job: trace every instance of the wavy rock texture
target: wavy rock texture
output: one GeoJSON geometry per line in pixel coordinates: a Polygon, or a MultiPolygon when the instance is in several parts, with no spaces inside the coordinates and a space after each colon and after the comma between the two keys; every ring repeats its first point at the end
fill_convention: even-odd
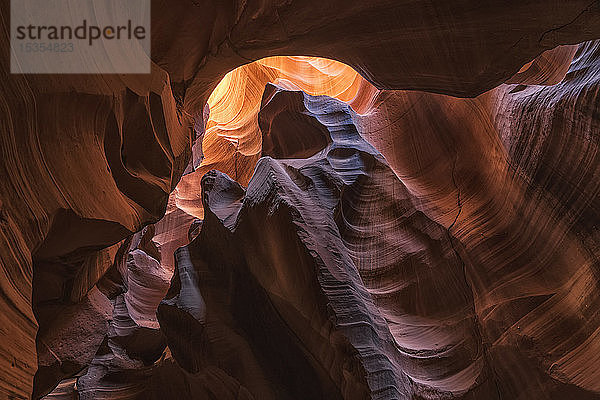
{"type": "Polygon", "coordinates": [[[97,285],[112,302],[112,316],[102,342],[97,348],[86,370],[82,371],[77,380],[77,392],[80,399],[114,398],[134,398],[145,391],[143,377],[149,374],[155,362],[162,356],[166,346],[166,341],[159,329],[155,314],[158,304],[169,288],[171,273],[160,265],[160,252],[152,241],[155,226],[151,225],[135,235],[123,244],[119,250],[121,254],[97,285]]]}
{"type": "Polygon", "coordinates": [[[541,85],[550,86],[561,82],[568,71],[572,60],[579,46],[577,45],[572,45],[568,46],[559,46],[554,49],[545,52],[521,68],[518,73],[505,82],[511,84],[541,85]]]}
{"type": "Polygon", "coordinates": [[[516,3],[508,7],[502,2],[481,2],[473,0],[450,3],[442,0],[426,1],[377,1],[281,2],[272,0],[259,2],[208,2],[196,7],[183,3],[176,5],[153,1],[153,24],[152,56],[154,61],[168,72],[183,98],[187,110],[194,115],[201,113],[206,100],[223,73],[245,63],[273,55],[316,55],[340,61],[352,67],[378,87],[384,88],[425,90],[463,96],[475,96],[502,83],[540,53],[559,44],[572,44],[597,38],[600,13],[597,1],[531,1],[516,3]]]}
{"type": "MultiPolygon", "coordinates": [[[[197,139],[194,143],[192,161],[178,185],[170,196],[165,217],[156,224],[156,234],[153,240],[164,254],[173,254],[177,248],[188,243],[188,228],[195,218],[205,218],[198,188],[204,174],[212,169],[223,171],[246,187],[254,171],[254,167],[262,152],[262,137],[259,129],[258,114],[265,85],[272,82],[303,90],[310,94],[331,96],[347,102],[360,111],[366,108],[376,89],[351,68],[335,61],[310,57],[271,57],[239,67],[226,75],[210,96],[205,107],[201,123],[196,124],[197,139]]],[[[172,256],[161,259],[161,265],[170,270],[174,268],[172,256]]]]}
{"type": "MultiPolygon", "coordinates": [[[[87,309],[79,310],[85,303],[77,303],[76,323],[67,319],[65,323],[63,314],[50,328],[57,344],[63,346],[73,346],[64,352],[70,355],[78,346],[86,350],[84,361],[74,364],[68,360],[61,362],[61,374],[51,374],[49,368],[38,370],[34,384],[34,393],[40,393],[49,386],[41,386],[49,377],[54,378],[51,388],[60,382],[58,386],[47,398],[68,398],[76,393],[79,398],[111,398],[122,389],[127,393],[128,388],[136,387],[130,381],[148,371],[165,349],[166,341],[159,329],[155,313],[158,305],[170,286],[171,272],[160,265],[160,252],[152,240],[155,234],[154,225],[150,225],[121,243],[115,254],[114,261],[88,297],[93,294],[102,301],[105,319],[94,322],[87,309]],[[74,337],[73,344],[64,339],[65,333],[74,337]],[[57,323],[65,324],[68,328],[57,331],[57,323]],[[102,380],[106,375],[110,376],[107,383],[102,380]],[[115,374],[118,378],[116,383],[112,383],[115,374]],[[77,329],[80,325],[90,330],[77,329]],[[101,329],[97,328],[100,322],[104,323],[101,329]],[[125,381],[124,389],[118,385],[125,381]],[[40,383],[40,377],[46,379],[40,383]],[[77,381],[77,389],[73,388],[77,381]]],[[[45,336],[38,335],[38,346],[46,344],[45,336]]]]}
{"type": "Polygon", "coordinates": [[[310,94],[331,96],[359,107],[362,99],[358,94],[368,94],[373,86],[367,82],[351,68],[338,62],[310,57],[270,57],[238,68],[226,75],[213,92],[207,101],[210,111],[206,124],[206,132],[202,139],[203,161],[190,173],[185,175],[171,197],[175,205],[187,214],[203,219],[203,212],[198,190],[202,176],[212,169],[217,169],[226,173],[245,186],[249,181],[262,150],[262,137],[259,129],[258,114],[265,85],[271,82],[301,89],[310,94]]]}
{"type": "MultiPolygon", "coordinates": [[[[4,397],[29,398],[38,364],[35,341],[38,325],[44,331],[43,308],[60,299],[69,307],[82,302],[109,267],[120,242],[147,225],[159,221],[168,206],[168,199],[194,153],[193,168],[203,156],[191,144],[199,134],[207,99],[224,75],[240,65],[268,56],[301,54],[328,57],[348,64],[378,88],[423,90],[462,96],[475,96],[500,84],[543,51],[561,44],[572,44],[600,37],[599,1],[579,0],[525,1],[508,7],[502,2],[456,1],[383,1],[283,2],[271,0],[256,2],[166,2],[152,1],[152,74],[141,76],[9,75],[7,62],[0,66],[2,97],[0,116],[1,135],[0,188],[0,310],[0,392],[4,397]],[[48,294],[32,289],[39,273],[54,275],[48,294]]],[[[170,233],[202,214],[199,198],[194,198],[191,184],[183,197],[191,201],[183,207],[171,202],[172,219],[157,231],[156,244],[164,249],[164,266],[173,270],[170,252],[186,240],[180,233],[170,233]]],[[[448,199],[456,196],[448,186],[436,190],[430,185],[432,218],[448,227],[456,213],[448,199]]],[[[569,54],[535,63],[521,72],[518,82],[551,84],[563,73],[537,73],[568,58],[569,54]]],[[[566,247],[556,268],[566,262],[570,272],[588,256],[579,257],[579,247],[566,247]]],[[[9,2],[0,3],[0,22],[4,31],[9,32],[9,2]]],[[[485,104],[479,110],[498,110],[493,97],[483,97],[475,102],[485,104]]],[[[477,117],[463,117],[470,121],[481,118],[507,125],[491,111],[482,118],[478,110],[477,117]]],[[[517,199],[524,193],[498,183],[515,198],[513,204],[526,204],[517,199]]],[[[551,232],[568,232],[570,223],[563,220],[551,232]]],[[[0,40],[2,54],[9,54],[8,34],[0,40]]],[[[466,100],[457,116],[473,109],[466,100]]],[[[538,210],[552,208],[552,200],[545,200],[538,210]]],[[[555,293],[544,284],[539,293],[555,293]]],[[[236,160],[222,160],[229,170],[236,160]]],[[[576,381],[572,368],[564,375],[576,381]]],[[[403,170],[394,162],[389,161],[396,172],[403,170]]],[[[251,170],[237,179],[250,179],[251,170]]],[[[431,183],[415,181],[420,188],[431,183]]],[[[375,100],[369,95],[362,95],[366,101],[375,100]]]]}
{"type": "Polygon", "coordinates": [[[597,183],[593,175],[597,168],[597,118],[598,42],[581,44],[563,80],[555,86],[504,85],[475,99],[463,99],[412,92],[381,92],[372,112],[358,118],[361,131],[383,154],[429,216],[449,229],[465,247],[468,258],[474,267],[466,269],[482,334],[496,376],[500,377],[499,394],[513,398],[598,398],[598,369],[590,366],[596,362],[597,322],[595,314],[590,312],[598,285],[595,275],[597,263],[597,183]]]}
{"type": "MultiPolygon", "coordinates": [[[[2,181],[0,198],[2,227],[0,236],[2,309],[0,337],[0,397],[27,398],[32,394],[33,377],[37,368],[35,340],[38,322],[31,307],[38,302],[35,297],[55,297],[32,291],[33,276],[43,269],[64,271],[63,299],[74,303],[82,300],[110,265],[108,253],[99,249],[113,245],[162,216],[168,198],[187,162],[189,129],[178,121],[167,74],[155,68],[154,75],[147,77],[72,77],[65,81],[58,76],[36,77],[13,76],[2,80],[3,101],[0,121],[2,128],[0,175],[2,181]]],[[[9,76],[3,62],[2,75],[9,76]]],[[[0,48],[8,54],[5,42],[0,48]]]]}
{"type": "MultiPolygon", "coordinates": [[[[367,137],[388,154],[400,182],[382,158],[354,132],[349,109],[327,100],[267,86],[259,120],[283,122],[261,126],[265,137],[287,138],[271,129],[311,128],[304,118],[312,114],[314,131],[304,137],[317,139],[328,132],[333,143],[310,159],[281,161],[261,158],[246,192],[223,175],[208,174],[203,183],[205,208],[210,210],[199,237],[188,248],[204,254],[226,245],[223,254],[240,253],[242,260],[231,261],[234,276],[248,270],[275,310],[322,369],[324,364],[334,391],[326,396],[387,398],[419,396],[426,398],[599,398],[595,354],[597,320],[588,310],[597,291],[594,277],[597,191],[592,175],[576,188],[571,203],[551,199],[584,169],[576,163],[561,164],[556,152],[567,158],[587,153],[588,166],[596,166],[592,135],[573,135],[566,146],[560,139],[540,143],[544,150],[528,147],[537,132],[562,132],[582,127],[571,122],[574,115],[588,116],[585,132],[595,132],[595,108],[598,57],[597,42],[581,45],[564,79],[557,86],[503,86],[472,101],[410,92],[380,92],[378,105],[370,115],[354,116],[367,137]],[[337,349],[333,343],[321,347],[309,331],[330,320],[355,350],[328,357],[323,349],[337,349]],[[358,359],[358,371],[336,374],[332,359],[358,359]],[[546,154],[537,159],[563,171],[555,176],[538,164],[527,164],[533,152],[546,154]],[[389,144],[386,128],[400,134],[403,146],[389,144]],[[204,234],[216,219],[225,234],[204,234]],[[554,99],[555,108],[533,107],[532,102],[554,99]],[[363,317],[368,333],[355,334],[363,317]],[[321,304],[309,295],[311,290],[325,297],[321,304]],[[534,112],[533,117],[515,118],[514,113],[534,112]],[[314,307],[329,310],[319,318],[311,302],[314,307]],[[524,119],[533,125],[511,125],[524,119]],[[354,301],[361,306],[351,313],[354,301]]],[[[270,155],[284,158],[298,154],[294,136],[282,145],[270,148],[270,155]]],[[[264,325],[239,321],[252,340],[268,332],[264,325]]],[[[315,151],[321,142],[302,142],[302,150],[315,151]]],[[[251,309],[251,296],[233,289],[251,309]]],[[[192,257],[195,265],[206,267],[206,257],[192,257]]],[[[293,397],[297,388],[284,384],[293,397]]],[[[212,268],[228,264],[221,259],[212,268]]]]}
{"type": "MultiPolygon", "coordinates": [[[[256,347],[263,352],[271,368],[283,357],[289,364],[283,374],[274,377],[292,398],[405,398],[426,393],[463,394],[474,386],[479,377],[490,373],[468,297],[462,263],[446,230],[417,210],[409,193],[376,150],[361,138],[353,125],[350,108],[330,98],[313,98],[301,92],[287,92],[275,87],[267,87],[260,117],[269,120],[296,112],[311,120],[313,132],[306,134],[311,137],[321,135],[328,146],[307,160],[276,161],[268,157],[260,160],[246,193],[225,175],[210,173],[203,180],[203,199],[209,213],[198,238],[185,251],[206,255],[191,258],[202,272],[207,265],[213,272],[229,274],[234,276],[232,308],[256,347]],[[313,377],[318,383],[307,395],[306,383],[289,381],[292,371],[303,371],[297,379],[313,377]],[[266,312],[259,320],[251,322],[242,314],[256,307],[266,312]],[[282,341],[276,346],[268,346],[263,339],[273,331],[286,333],[270,340],[282,341]],[[435,299],[426,295],[437,288],[454,293],[448,297],[435,299]],[[447,367],[437,377],[431,369],[432,359],[447,367]],[[224,246],[223,253],[231,256],[220,257],[217,249],[224,246]],[[437,317],[445,320],[444,325],[434,323],[437,317]],[[260,234],[261,242],[250,239],[260,234]],[[293,345],[285,342],[291,334],[293,345]],[[268,306],[257,303],[261,297],[268,306]]],[[[181,328],[192,325],[161,320],[161,327],[169,331],[179,325],[178,339],[193,337],[181,328]]],[[[276,125],[288,129],[296,123],[308,130],[305,120],[290,118],[287,125],[276,125]]],[[[292,156],[286,147],[277,152],[280,157],[292,156]]],[[[188,296],[192,304],[204,307],[204,303],[188,296]]],[[[214,308],[212,301],[206,301],[207,314],[214,308]]],[[[488,389],[484,381],[477,390],[488,389]]],[[[262,131],[266,137],[276,132],[262,131]]],[[[199,343],[186,348],[201,348],[199,343]]]]}
{"type": "Polygon", "coordinates": [[[521,337],[532,338],[538,354],[554,379],[571,383],[596,393],[600,392],[597,348],[600,344],[598,315],[593,310],[599,300],[597,274],[599,263],[600,182],[598,178],[598,163],[600,155],[600,116],[598,112],[600,80],[600,42],[591,42],[579,46],[564,80],[552,87],[522,87],[503,86],[497,89],[492,103],[493,121],[513,165],[519,170],[526,181],[529,190],[545,200],[537,208],[547,205],[547,234],[555,238],[541,251],[553,261],[547,262],[544,275],[552,275],[551,280],[531,295],[551,294],[548,300],[522,317],[516,328],[512,325],[496,340],[500,343],[513,343],[521,337]]]}

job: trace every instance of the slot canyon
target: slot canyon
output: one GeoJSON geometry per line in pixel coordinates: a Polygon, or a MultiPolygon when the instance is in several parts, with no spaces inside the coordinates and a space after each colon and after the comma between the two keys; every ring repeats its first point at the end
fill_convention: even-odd
{"type": "Polygon", "coordinates": [[[151,72],[147,74],[11,74],[11,1],[0,1],[2,67],[0,119],[0,399],[209,400],[392,400],[600,400],[600,0],[323,0],[151,0],[151,72]]]}

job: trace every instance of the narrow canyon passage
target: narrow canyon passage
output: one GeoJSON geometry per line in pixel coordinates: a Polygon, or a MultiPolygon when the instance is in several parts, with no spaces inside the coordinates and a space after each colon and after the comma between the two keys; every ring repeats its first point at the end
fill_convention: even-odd
{"type": "MultiPolygon", "coordinates": [[[[388,1],[275,2],[152,1],[150,74],[16,74],[3,62],[0,150],[0,399],[470,399],[600,399],[600,172],[600,1],[529,1],[507,7],[499,2],[388,1]]],[[[10,32],[10,3],[0,4],[1,27],[10,32]]],[[[11,51],[10,37],[1,38],[1,50],[11,51]]]]}

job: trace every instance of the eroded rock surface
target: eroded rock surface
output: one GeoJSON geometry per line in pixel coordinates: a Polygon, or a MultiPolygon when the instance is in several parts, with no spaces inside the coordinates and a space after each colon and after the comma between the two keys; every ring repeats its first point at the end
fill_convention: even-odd
{"type": "MultiPolygon", "coordinates": [[[[477,262],[494,273],[473,279],[475,311],[503,314],[501,305],[518,303],[524,288],[555,313],[565,315],[561,332],[577,320],[576,334],[562,345],[544,344],[533,357],[559,382],[598,391],[594,362],[597,324],[595,315],[581,310],[594,308],[594,296],[582,300],[569,293],[594,293],[597,258],[596,173],[595,42],[580,47],[564,80],[560,80],[575,48],[565,47],[522,67],[541,53],[560,44],[570,45],[600,37],[599,2],[586,0],[519,2],[508,7],[503,2],[390,1],[278,2],[168,2],[152,1],[152,73],[144,76],[10,75],[7,63],[0,65],[2,80],[0,188],[0,326],[0,393],[6,397],[29,398],[37,368],[52,362],[34,342],[38,331],[53,330],[51,315],[60,315],[56,302],[64,301],[65,311],[86,302],[90,292],[108,270],[122,241],[147,225],[157,222],[169,207],[174,217],[156,229],[158,247],[169,253],[184,242],[193,217],[203,217],[199,197],[185,194],[190,212],[179,213],[177,203],[168,199],[188,164],[200,169],[201,149],[193,148],[194,128],[203,117],[206,100],[223,76],[237,66],[268,56],[299,54],[323,56],[345,62],[380,89],[409,89],[463,96],[476,96],[508,80],[522,86],[504,86],[473,99],[463,100],[423,93],[376,93],[371,86],[360,101],[373,116],[374,131],[359,121],[359,130],[380,150],[428,218],[451,231],[477,262]],[[48,287],[34,288],[37,275],[49,278],[48,287]],[[416,138],[420,131],[432,141],[416,138]]],[[[547,341],[541,316],[522,337],[547,341]]],[[[156,303],[124,298],[124,302],[140,303],[130,316],[135,322],[156,303]]],[[[0,25],[9,32],[9,1],[0,4],[0,25]]],[[[237,179],[249,182],[258,149],[237,179]]],[[[238,171],[236,157],[218,160],[223,169],[238,171]]],[[[2,54],[10,54],[7,34],[0,41],[2,54]]],[[[525,314],[508,312],[515,323],[525,314]]],[[[237,154],[239,149],[233,144],[224,154],[237,154]]],[[[168,253],[164,265],[174,268],[168,253]]]]}
{"type": "MultiPolygon", "coordinates": [[[[234,287],[228,307],[245,339],[266,363],[263,367],[270,386],[280,385],[291,398],[302,398],[306,386],[285,380],[293,370],[319,382],[309,398],[523,398],[560,399],[566,397],[594,399],[599,397],[589,377],[558,374],[556,368],[575,364],[548,366],[548,354],[571,361],[568,344],[542,351],[546,338],[561,334],[560,321],[541,325],[532,318],[563,299],[559,293],[526,293],[527,270],[535,270],[535,262],[524,263],[527,252],[536,251],[531,242],[512,261],[523,275],[520,279],[506,270],[491,271],[491,264],[506,239],[488,231],[466,232],[464,225],[482,211],[477,195],[469,192],[473,174],[492,174],[484,169],[464,170],[460,163],[475,161],[464,146],[451,147],[450,161],[438,168],[450,168],[448,199],[459,190],[461,195],[454,198],[454,220],[446,221],[442,192],[439,199],[422,194],[430,187],[416,185],[423,179],[443,176],[414,173],[405,186],[378,152],[359,136],[353,121],[361,119],[347,106],[327,97],[316,97],[271,86],[265,91],[262,118],[284,115],[283,108],[314,117],[315,131],[306,137],[325,135],[330,144],[308,159],[261,159],[246,191],[222,173],[212,172],[203,178],[203,199],[206,216],[199,235],[186,249],[198,274],[200,294],[214,292],[214,273],[225,274],[234,287]],[[502,298],[495,287],[505,279],[513,280],[514,299],[502,298]],[[272,373],[277,357],[300,363],[279,375],[272,373]],[[534,336],[523,333],[537,326],[545,329],[534,336]],[[294,346],[284,344],[286,335],[293,335],[294,346]],[[473,247],[473,236],[483,244],[473,247]],[[278,346],[267,345],[278,339],[278,346]]],[[[505,210],[504,236],[517,238],[516,230],[535,222],[526,216],[511,222],[505,210]]],[[[460,110],[463,101],[433,95],[428,104],[445,104],[448,110],[460,110]]],[[[455,135],[459,130],[428,133],[439,140],[474,140],[455,135]]],[[[480,165],[497,169],[500,158],[484,152],[480,165]]],[[[504,187],[519,187],[522,178],[508,175],[504,187]]],[[[206,298],[206,314],[210,315],[217,302],[206,298]]],[[[290,118],[287,122],[307,126],[303,119],[290,118]]],[[[279,146],[277,156],[286,158],[285,146],[279,146]]],[[[582,334],[578,337],[591,343],[595,336],[582,334]]],[[[580,49],[581,56],[595,47],[588,45],[580,49]]],[[[585,361],[595,359],[573,349],[585,361]]],[[[438,111],[428,117],[449,118],[438,111]]],[[[511,201],[508,193],[494,201],[511,201]]],[[[525,193],[514,200],[529,201],[525,193]]],[[[501,140],[492,135],[479,140],[501,140]]],[[[504,149],[496,144],[486,149],[504,149]]],[[[263,135],[277,134],[264,129],[263,135]]]]}

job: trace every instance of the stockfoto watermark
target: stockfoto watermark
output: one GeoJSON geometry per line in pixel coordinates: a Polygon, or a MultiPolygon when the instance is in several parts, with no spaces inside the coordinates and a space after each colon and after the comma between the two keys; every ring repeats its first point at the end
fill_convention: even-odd
{"type": "Polygon", "coordinates": [[[84,73],[98,74],[117,73],[150,73],[150,0],[11,0],[11,72],[20,74],[35,73],[84,73]]]}

